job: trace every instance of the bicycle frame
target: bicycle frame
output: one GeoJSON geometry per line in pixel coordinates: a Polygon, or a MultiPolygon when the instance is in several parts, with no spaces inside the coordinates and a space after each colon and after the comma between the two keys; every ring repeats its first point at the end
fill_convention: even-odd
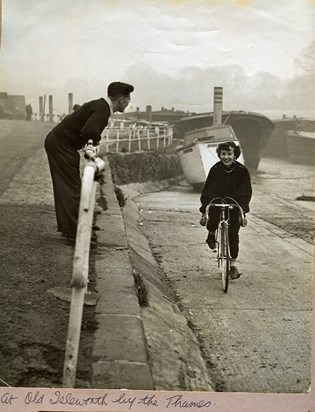
{"type": "MultiPolygon", "coordinates": [[[[220,215],[220,219],[216,233],[216,242],[219,243],[219,238],[223,231],[227,231],[228,233],[229,227],[229,209],[226,208],[228,207],[222,207],[221,210],[220,215]]],[[[229,244],[228,247],[228,251],[230,254],[229,248],[229,244]]],[[[220,267],[219,263],[218,266],[220,267]]],[[[219,260],[219,255],[218,258],[219,260]]],[[[221,258],[222,260],[222,255],[221,258]]]]}
{"type": "Polygon", "coordinates": [[[222,285],[224,293],[226,293],[228,289],[229,280],[230,264],[231,259],[229,241],[229,224],[230,212],[235,206],[239,210],[241,218],[241,225],[244,226],[246,225],[245,217],[242,209],[238,203],[234,199],[230,198],[215,198],[209,204],[206,212],[207,214],[207,219],[209,219],[209,208],[214,207],[220,208],[220,215],[218,227],[216,231],[216,242],[218,246],[217,251],[217,255],[218,267],[221,269],[222,285]],[[227,199],[233,202],[227,203],[227,199]]]}
{"type": "Polygon", "coordinates": [[[218,266],[221,270],[222,285],[224,293],[226,293],[228,289],[229,278],[230,266],[230,262],[231,258],[230,254],[229,239],[228,235],[229,227],[229,205],[221,205],[220,218],[218,228],[216,231],[216,241],[218,245],[217,252],[218,266]]]}

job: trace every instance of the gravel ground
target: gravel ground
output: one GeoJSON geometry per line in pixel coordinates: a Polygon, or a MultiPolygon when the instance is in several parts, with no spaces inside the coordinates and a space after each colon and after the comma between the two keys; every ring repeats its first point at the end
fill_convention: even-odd
{"type": "MultiPolygon", "coordinates": [[[[54,125],[52,123],[0,120],[0,144],[7,149],[0,154],[0,215],[0,279],[3,286],[0,290],[0,366],[0,386],[57,387],[62,385],[62,375],[69,314],[69,302],[54,297],[51,289],[60,288],[70,291],[74,248],[70,246],[66,246],[62,237],[57,233],[50,174],[43,144],[46,135],[54,125]]],[[[160,152],[150,154],[144,159],[138,154],[129,155],[127,163],[119,156],[113,156],[113,168],[119,182],[146,180],[145,172],[147,168],[152,179],[173,177],[172,158],[160,152]],[[153,164],[160,164],[165,162],[165,167],[153,168],[153,164]]],[[[77,371],[77,387],[89,388],[91,379],[92,352],[94,341],[94,333],[97,328],[94,306],[85,306],[84,311],[77,371]]],[[[89,291],[96,291],[95,276],[95,261],[97,251],[91,251],[89,274],[89,291]]],[[[178,175],[178,165],[174,173],[178,175]]]]}
{"type": "MultiPolygon", "coordinates": [[[[5,163],[11,164],[10,173],[7,169],[6,179],[1,179],[0,192],[0,276],[2,287],[0,291],[0,362],[1,366],[0,385],[35,387],[44,387],[61,386],[65,346],[69,312],[69,303],[56,298],[51,292],[51,288],[60,287],[69,288],[72,272],[73,247],[64,245],[64,241],[56,231],[56,226],[51,184],[49,171],[43,145],[45,135],[52,125],[35,122],[11,121],[1,120],[0,143],[6,145],[7,153],[0,157],[0,167],[6,167],[5,163]]],[[[94,307],[85,307],[84,314],[77,374],[81,387],[89,387],[93,338],[93,332],[96,328],[94,317],[94,307]]],[[[90,290],[94,289],[94,255],[90,260],[90,290]]]]}

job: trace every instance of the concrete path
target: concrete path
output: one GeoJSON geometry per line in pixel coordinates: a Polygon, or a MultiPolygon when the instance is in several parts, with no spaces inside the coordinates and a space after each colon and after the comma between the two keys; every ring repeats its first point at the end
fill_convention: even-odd
{"type": "Polygon", "coordinates": [[[223,293],[215,254],[209,251],[205,243],[206,232],[198,223],[199,196],[186,186],[177,187],[161,193],[144,194],[135,198],[141,211],[142,227],[150,242],[152,250],[177,295],[178,303],[199,340],[203,355],[209,366],[209,374],[217,390],[236,392],[304,392],[308,390],[310,381],[312,287],[314,263],[312,244],[302,239],[306,236],[310,240],[313,224],[313,215],[308,211],[315,206],[295,201],[296,195],[309,192],[313,186],[315,172],[312,168],[301,167],[293,174],[296,165],[284,164],[282,170],[277,163],[268,161],[262,164],[264,172],[261,178],[254,179],[254,194],[248,227],[241,230],[241,249],[239,259],[239,267],[243,273],[240,279],[231,282],[228,293],[223,293]],[[305,219],[309,229],[299,231],[305,219]],[[301,222],[295,227],[294,222],[301,222]]]}
{"type": "Polygon", "coordinates": [[[97,223],[101,229],[98,233],[98,246],[95,259],[96,281],[99,298],[96,307],[96,319],[98,327],[95,337],[95,344],[93,352],[93,378],[92,387],[97,388],[153,389],[153,381],[147,353],[146,343],[138,300],[136,292],[122,215],[115,193],[108,164],[106,164],[106,184],[102,187],[105,191],[109,210],[98,216],[97,223]]]}
{"type": "MultiPolygon", "coordinates": [[[[95,339],[92,387],[168,390],[213,390],[208,375],[206,365],[202,357],[197,339],[188,326],[186,319],[177,306],[164,280],[163,275],[152,255],[149,243],[139,228],[139,214],[137,205],[133,202],[131,193],[125,193],[127,201],[122,211],[119,207],[109,167],[106,167],[106,184],[102,186],[108,202],[108,210],[97,217],[97,223],[101,228],[98,237],[98,247],[95,262],[99,299],[96,306],[97,320],[99,325],[95,339]],[[145,293],[148,299],[142,298],[145,293]]],[[[146,189],[141,185],[142,190],[156,190],[156,185],[149,185],[146,189]]]]}

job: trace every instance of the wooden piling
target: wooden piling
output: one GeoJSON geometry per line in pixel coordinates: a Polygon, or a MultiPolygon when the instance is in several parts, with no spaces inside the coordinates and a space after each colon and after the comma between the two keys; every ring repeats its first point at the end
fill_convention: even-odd
{"type": "Polygon", "coordinates": [[[68,93],[68,114],[71,114],[73,110],[73,93],[68,93]]]}

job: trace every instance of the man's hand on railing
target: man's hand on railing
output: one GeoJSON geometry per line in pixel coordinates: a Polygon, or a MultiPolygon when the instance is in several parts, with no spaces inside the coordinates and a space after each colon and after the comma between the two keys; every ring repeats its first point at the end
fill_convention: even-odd
{"type": "Polygon", "coordinates": [[[89,160],[94,162],[96,166],[96,181],[98,176],[105,168],[105,162],[99,155],[98,157],[99,149],[100,151],[99,145],[95,146],[94,147],[93,140],[89,140],[87,144],[85,145],[84,150],[84,157],[89,160]]]}
{"type": "Polygon", "coordinates": [[[96,151],[95,148],[93,144],[93,140],[89,140],[87,144],[85,145],[83,151],[84,149],[84,157],[87,159],[95,160],[94,159],[96,155],[96,151]]]}

